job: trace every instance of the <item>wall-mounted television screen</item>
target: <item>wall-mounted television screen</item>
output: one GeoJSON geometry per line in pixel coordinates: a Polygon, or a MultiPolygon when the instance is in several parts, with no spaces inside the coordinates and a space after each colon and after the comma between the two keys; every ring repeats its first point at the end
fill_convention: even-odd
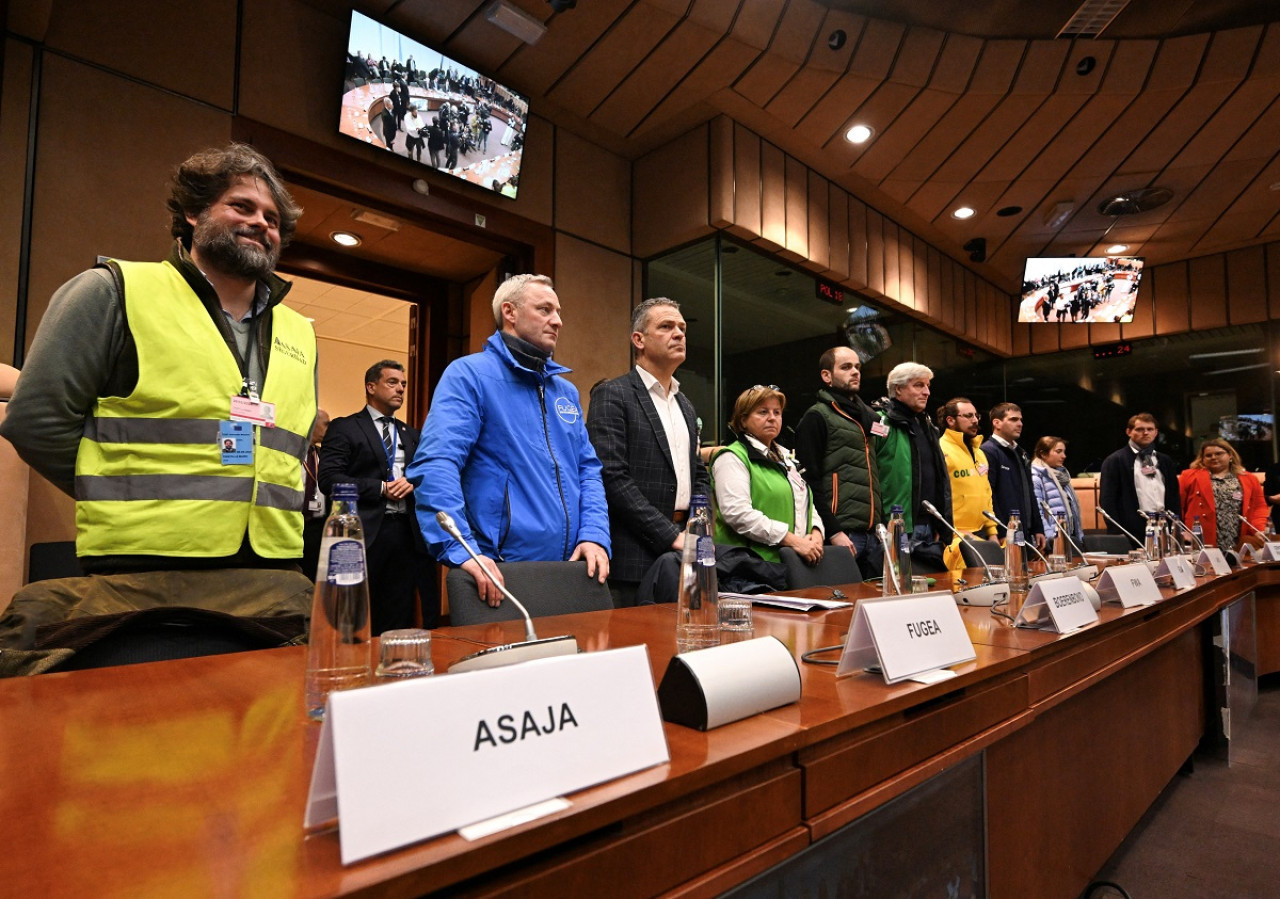
{"type": "Polygon", "coordinates": [[[1144,262],[1142,257],[1109,256],[1105,257],[1029,257],[1025,267],[1018,321],[1030,323],[1130,323],[1133,318],[1144,262]]]}
{"type": "Polygon", "coordinates": [[[512,198],[517,194],[528,113],[527,97],[356,11],[352,13],[342,92],[340,132],[363,142],[512,198]]]}
{"type": "Polygon", "coordinates": [[[1274,427],[1273,415],[1267,413],[1256,413],[1222,417],[1218,424],[1218,436],[1229,441],[1271,441],[1274,427]]]}

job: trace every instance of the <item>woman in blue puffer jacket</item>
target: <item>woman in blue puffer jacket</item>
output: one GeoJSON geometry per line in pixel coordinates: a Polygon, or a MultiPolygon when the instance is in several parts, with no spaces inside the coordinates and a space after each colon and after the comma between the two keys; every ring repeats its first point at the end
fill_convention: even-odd
{"type": "MultiPolygon", "coordinates": [[[[1051,518],[1042,515],[1046,540],[1052,542],[1057,534],[1059,520],[1065,523],[1067,534],[1080,546],[1083,541],[1083,529],[1079,501],[1071,485],[1071,476],[1064,464],[1066,456],[1064,439],[1054,436],[1044,436],[1037,442],[1031,467],[1032,481],[1038,503],[1047,503],[1052,513],[1051,518]]],[[[1072,553],[1068,545],[1067,554],[1072,553]]]]}

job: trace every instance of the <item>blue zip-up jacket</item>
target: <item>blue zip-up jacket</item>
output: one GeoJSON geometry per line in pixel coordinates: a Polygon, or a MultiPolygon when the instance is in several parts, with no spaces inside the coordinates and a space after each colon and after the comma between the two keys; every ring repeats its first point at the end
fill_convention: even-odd
{"type": "Polygon", "coordinates": [[[542,374],[518,364],[499,333],[492,334],[482,351],[451,362],[437,386],[415,456],[405,475],[413,484],[418,521],[429,549],[437,559],[456,568],[469,558],[464,548],[440,529],[434,515],[443,509],[455,520],[463,536],[482,554],[500,561],[567,561],[579,542],[594,542],[611,551],[609,525],[600,464],[586,431],[577,389],[562,376],[571,370],[549,359],[542,374]]]}

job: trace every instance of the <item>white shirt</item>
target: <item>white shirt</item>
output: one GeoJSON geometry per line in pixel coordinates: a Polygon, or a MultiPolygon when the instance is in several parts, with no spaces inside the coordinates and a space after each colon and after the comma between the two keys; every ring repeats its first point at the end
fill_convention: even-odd
{"type": "MultiPolygon", "coordinates": [[[[394,423],[390,427],[395,451],[391,463],[392,476],[390,480],[396,480],[403,476],[405,464],[404,447],[394,423]]],[[[380,440],[382,440],[383,431],[382,420],[384,414],[366,404],[366,411],[371,417],[380,440]]],[[[389,511],[401,512],[406,511],[406,503],[402,500],[397,501],[388,498],[386,508],[389,511]]],[[[385,455],[385,443],[382,447],[385,455]]]]}
{"type": "MultiPolygon", "coordinates": [[[[722,452],[715,459],[712,472],[718,511],[727,526],[750,541],[769,546],[778,546],[793,528],[787,523],[770,519],[752,505],[750,494],[750,475],[745,464],[733,452],[722,452]]],[[[794,504],[794,533],[804,536],[814,527],[824,534],[821,518],[817,514],[810,515],[812,504],[807,484],[800,473],[792,452],[778,446],[792,489],[794,504]],[[812,520],[808,531],[804,526],[811,516],[812,520]]],[[[749,435],[745,435],[744,440],[761,453],[767,454],[768,450],[762,443],[749,435]]]]}
{"type": "Polygon", "coordinates": [[[1154,475],[1148,476],[1142,472],[1143,464],[1137,446],[1130,440],[1129,447],[1134,453],[1133,475],[1139,509],[1150,514],[1165,509],[1165,485],[1163,475],[1158,467],[1156,455],[1153,449],[1150,459],[1150,465],[1155,470],[1154,475]]]}
{"type": "Polygon", "coordinates": [[[675,473],[676,481],[675,511],[683,511],[689,508],[692,486],[692,479],[689,461],[691,451],[688,426],[677,398],[679,383],[673,376],[669,392],[665,391],[656,377],[640,366],[636,366],[636,370],[649,393],[663,426],[675,473]]]}

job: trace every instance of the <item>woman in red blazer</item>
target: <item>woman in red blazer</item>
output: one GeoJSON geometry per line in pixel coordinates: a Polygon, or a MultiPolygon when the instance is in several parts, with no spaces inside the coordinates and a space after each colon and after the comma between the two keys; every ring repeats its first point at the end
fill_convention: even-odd
{"type": "Polygon", "coordinates": [[[1242,527],[1237,516],[1242,516],[1259,531],[1265,528],[1269,511],[1258,479],[1245,470],[1237,452],[1226,440],[1211,437],[1201,445],[1198,458],[1179,477],[1179,482],[1184,520],[1189,526],[1194,525],[1195,517],[1199,515],[1205,543],[1234,551],[1239,545],[1242,537],[1247,538],[1253,535],[1254,531],[1242,527]]]}

